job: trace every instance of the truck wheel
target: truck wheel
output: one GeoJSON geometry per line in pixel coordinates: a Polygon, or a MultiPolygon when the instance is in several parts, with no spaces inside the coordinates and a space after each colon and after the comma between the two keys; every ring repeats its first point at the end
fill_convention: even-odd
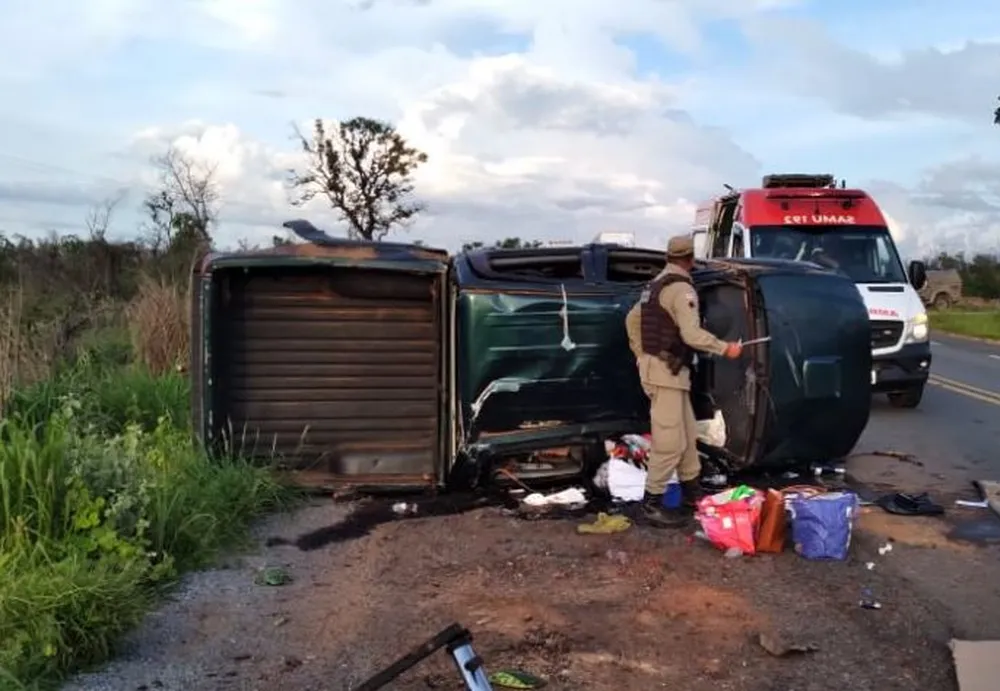
{"type": "Polygon", "coordinates": [[[945,293],[940,293],[933,299],[933,308],[941,310],[945,310],[951,308],[952,301],[949,295],[945,293]]]}
{"type": "Polygon", "coordinates": [[[925,386],[923,383],[903,391],[890,393],[888,395],[889,402],[892,407],[899,408],[914,408],[918,407],[921,401],[925,386]]]}

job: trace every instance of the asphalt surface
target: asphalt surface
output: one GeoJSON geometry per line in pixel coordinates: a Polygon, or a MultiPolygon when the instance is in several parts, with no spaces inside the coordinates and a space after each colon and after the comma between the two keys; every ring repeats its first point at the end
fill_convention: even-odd
{"type": "Polygon", "coordinates": [[[895,409],[889,406],[885,396],[875,396],[871,420],[857,448],[859,452],[884,451],[890,450],[913,454],[941,481],[945,481],[950,489],[956,489],[978,479],[1000,479],[1000,345],[934,334],[932,340],[931,380],[917,409],[895,409]]]}

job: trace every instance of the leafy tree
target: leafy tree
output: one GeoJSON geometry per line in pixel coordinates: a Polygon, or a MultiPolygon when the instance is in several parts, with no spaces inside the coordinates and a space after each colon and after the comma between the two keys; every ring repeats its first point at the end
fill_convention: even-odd
{"type": "Polygon", "coordinates": [[[149,240],[154,252],[167,250],[176,243],[187,247],[195,245],[210,244],[210,226],[217,218],[219,199],[219,191],[215,176],[215,167],[199,165],[172,145],[164,154],[153,159],[153,164],[158,168],[160,183],[158,190],[148,195],[142,204],[149,218],[149,240]]]}
{"type": "MultiPolygon", "coordinates": [[[[496,241],[491,247],[495,249],[528,249],[541,247],[544,242],[537,240],[526,240],[516,237],[510,237],[496,241]]],[[[468,251],[485,247],[484,243],[480,241],[474,241],[463,245],[463,251],[468,251]]]]}
{"type": "MultiPolygon", "coordinates": [[[[1000,125],[1000,106],[999,106],[995,109],[994,114],[994,124],[996,125],[1000,125]]],[[[1000,101],[1000,97],[998,97],[998,101],[1000,101]]]]}
{"type": "Polygon", "coordinates": [[[349,237],[381,241],[394,226],[404,226],[414,219],[425,207],[413,198],[412,173],[427,160],[427,154],[410,146],[390,123],[362,117],[356,117],[336,124],[328,130],[321,119],[316,119],[311,139],[296,130],[295,134],[307,156],[307,163],[304,172],[290,171],[290,187],[296,194],[292,204],[301,205],[322,194],[346,224],[349,237]]]}

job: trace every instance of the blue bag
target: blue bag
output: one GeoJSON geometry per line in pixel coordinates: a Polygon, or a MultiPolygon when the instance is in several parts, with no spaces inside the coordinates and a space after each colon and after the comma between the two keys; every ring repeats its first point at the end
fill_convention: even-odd
{"type": "Polygon", "coordinates": [[[788,502],[788,508],[791,514],[792,537],[795,551],[806,559],[815,560],[843,560],[847,558],[854,520],[858,512],[859,504],[857,495],[852,492],[832,492],[809,497],[791,496],[788,502]]]}

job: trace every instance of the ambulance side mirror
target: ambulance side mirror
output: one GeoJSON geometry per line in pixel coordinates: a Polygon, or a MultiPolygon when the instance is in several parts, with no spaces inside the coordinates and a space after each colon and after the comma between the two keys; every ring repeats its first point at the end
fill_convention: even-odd
{"type": "Polygon", "coordinates": [[[921,261],[911,261],[908,268],[909,281],[915,290],[919,291],[925,286],[927,279],[927,272],[926,265],[921,261]]]}

